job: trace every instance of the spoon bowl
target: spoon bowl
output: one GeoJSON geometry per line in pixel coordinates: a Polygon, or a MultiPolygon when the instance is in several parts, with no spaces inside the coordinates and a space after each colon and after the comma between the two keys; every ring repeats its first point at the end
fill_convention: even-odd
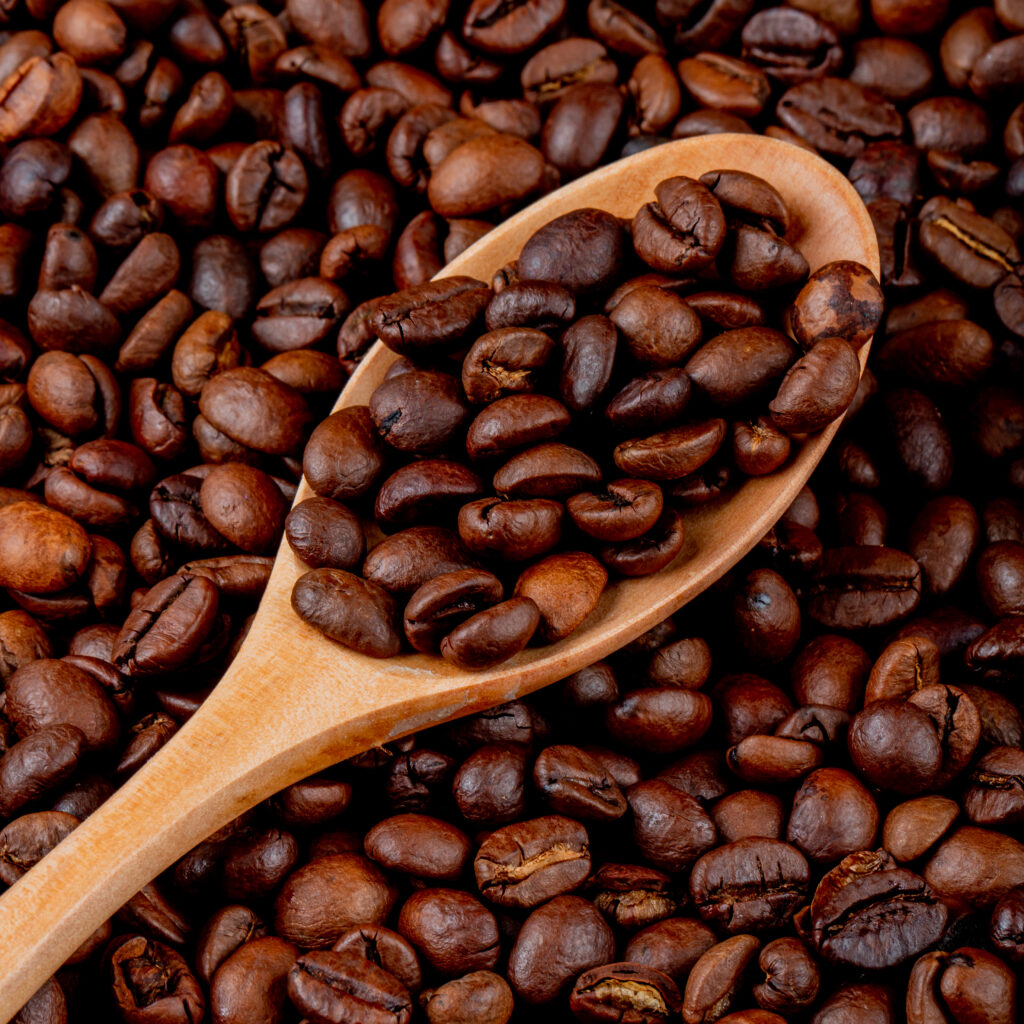
{"type": "MultiPolygon", "coordinates": [[[[803,487],[837,430],[838,421],[799,444],[784,468],[768,477],[750,479],[719,501],[683,512],[687,542],[675,562],[657,574],[610,584],[585,624],[564,641],[528,650],[493,669],[469,673],[435,657],[413,654],[377,661],[335,644],[297,618],[289,605],[293,583],[307,569],[282,541],[264,597],[242,648],[214,691],[179,733],[114,795],[0,899],[0,1020],[8,1020],[96,928],[144,885],[208,835],[281,788],[370,747],[531,692],[610,654],[673,612],[721,577],[769,530],[803,487]]],[[[466,275],[485,281],[515,256],[535,230],[557,216],[582,207],[599,207],[627,219],[654,196],[654,186],[664,178],[730,167],[749,171],[772,183],[790,206],[792,225],[787,238],[801,249],[812,270],[839,258],[857,261],[880,274],[874,227],[859,197],[844,176],[813,153],[764,136],[723,134],[668,143],[600,169],[548,195],[494,229],[447,266],[441,276],[466,275]]],[[[397,356],[378,342],[349,381],[335,408],[365,404],[397,356]]],[[[303,480],[295,501],[313,493],[303,480]]],[[[864,368],[869,344],[858,353],[864,368]]]]}

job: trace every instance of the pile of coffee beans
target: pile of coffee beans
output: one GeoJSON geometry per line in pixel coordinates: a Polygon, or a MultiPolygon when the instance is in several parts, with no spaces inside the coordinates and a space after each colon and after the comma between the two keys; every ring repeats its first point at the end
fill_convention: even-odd
{"type": "Polygon", "coordinates": [[[314,567],[295,583],[291,601],[298,615],[328,636],[362,653],[383,658],[401,651],[402,641],[468,669],[490,668],[522,650],[537,632],[548,642],[565,639],[593,612],[611,573],[632,577],[654,573],[673,563],[684,547],[685,527],[676,507],[720,498],[731,466],[748,475],[768,475],[787,462],[791,436],[820,430],[846,411],[858,391],[861,367],[856,351],[872,336],[883,315],[883,292],[870,270],[855,261],[832,261],[811,274],[801,251],[785,240],[791,212],[774,186],[747,171],[725,169],[662,180],[628,225],[602,209],[579,208],[541,226],[489,286],[470,277],[452,276],[399,291],[379,301],[369,321],[385,344],[401,357],[363,406],[346,406],[317,427],[305,449],[303,469],[318,497],[301,502],[286,520],[286,534],[298,557],[314,567]],[[355,575],[365,544],[357,512],[359,505],[387,531],[409,524],[376,543],[355,575]],[[732,459],[714,462],[731,434],[732,459]]]}
{"type": "MultiPolygon", "coordinates": [[[[1024,233],[1024,9],[1018,0],[959,5],[943,0],[579,0],[269,0],[265,6],[198,0],[6,0],[0,15],[0,885],[11,885],[165,744],[199,706],[236,651],[269,573],[310,435],[373,338],[384,297],[424,283],[497,221],[564,180],[668,138],[752,130],[816,150],[849,177],[868,205],[879,238],[887,312],[856,398],[811,484],[745,561],[703,596],[613,657],[533,696],[372,751],[282,791],[193,849],[98,928],[20,1014],[18,1023],[267,1024],[356,1020],[491,1024],[543,1020],[847,1024],[1016,1022],[1016,983],[1024,957],[1024,308],[1020,248],[1024,233]]],[[[310,516],[308,550],[357,566],[365,554],[343,511],[325,535],[310,516]]],[[[737,422],[738,444],[753,448],[763,424],[737,422]]]]}

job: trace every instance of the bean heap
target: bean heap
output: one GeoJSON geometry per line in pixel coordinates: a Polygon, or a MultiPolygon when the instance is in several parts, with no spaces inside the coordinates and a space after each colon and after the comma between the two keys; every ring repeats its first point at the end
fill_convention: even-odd
{"type": "Polygon", "coordinates": [[[716,170],[695,179],[679,176],[661,181],[627,227],[610,213],[586,207],[556,218],[533,233],[514,262],[498,271],[492,288],[470,277],[454,276],[404,289],[378,301],[369,322],[399,358],[365,405],[341,409],[316,428],[304,452],[303,469],[318,497],[301,502],[285,523],[291,547],[312,569],[296,581],[291,601],[298,614],[330,637],[373,657],[399,653],[402,627],[409,646],[472,670],[494,666],[522,650],[537,631],[547,643],[566,638],[588,618],[612,573],[635,578],[668,566],[682,552],[686,531],[676,506],[698,505],[721,496],[733,465],[741,474],[768,475],[787,462],[792,436],[818,431],[846,411],[857,393],[861,369],[856,350],[872,336],[884,310],[881,288],[869,269],[852,261],[829,262],[812,275],[800,250],[785,240],[791,214],[775,187],[746,171],[716,170]],[[348,503],[359,502],[391,534],[374,546],[355,575],[365,544],[358,517],[348,503]],[[731,435],[731,458],[717,458],[727,437],[731,435]],[[788,323],[795,340],[769,322],[788,323]],[[399,625],[396,601],[406,601],[399,625]],[[461,368],[450,363],[462,349],[461,368]]]}
{"type": "Polygon", "coordinates": [[[264,6],[205,0],[4,0],[0,19],[0,885],[11,885],[177,733],[230,663],[266,581],[309,438],[373,337],[382,297],[422,284],[507,213],[580,173],[665,140],[725,130],[758,132],[818,151],[854,183],[876,224],[887,310],[857,396],[811,484],[745,561],[705,595],[611,658],[533,696],[372,751],[289,787],[198,845],[98,928],[18,1016],[19,1023],[278,1024],[356,1020],[442,1024],[583,1020],[749,1024],[1013,1024],[1024,945],[1024,508],[1024,303],[1020,251],[1024,230],[1024,8],[1019,0],[953,4],[945,0],[580,0],[268,0],[264,6]]]}

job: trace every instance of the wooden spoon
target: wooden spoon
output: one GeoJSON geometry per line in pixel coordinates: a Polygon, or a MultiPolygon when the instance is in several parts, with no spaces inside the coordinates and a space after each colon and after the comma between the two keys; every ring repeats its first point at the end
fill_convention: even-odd
{"type": "MultiPolygon", "coordinates": [[[[838,422],[802,445],[782,472],[748,481],[726,500],[684,513],[687,543],[672,566],[650,577],[620,581],[609,587],[587,622],[564,642],[529,650],[490,671],[464,672],[439,659],[415,654],[374,661],[335,644],[299,620],[289,606],[293,583],[305,569],[283,541],[262,603],[243,647],[210,697],[173,739],[74,832],[0,898],[0,1020],[8,1020],[84,940],[139,889],[212,832],[283,787],[372,746],[529,693],[606,656],[657,623],[714,582],[754,546],[783,513],[810,476],[838,427],[838,422]]],[[[445,275],[464,274],[489,282],[494,271],[515,257],[534,230],[560,214],[590,205],[630,218],[664,178],[723,168],[747,170],[771,182],[788,202],[794,222],[789,238],[801,248],[812,270],[835,259],[853,259],[880,273],[875,231],[859,196],[840,173],[818,157],[795,146],[757,135],[723,134],[669,143],[600,169],[547,196],[493,230],[445,268],[445,275]]],[[[378,342],[345,388],[335,408],[366,403],[396,356],[378,342]]],[[[296,501],[312,493],[303,482],[296,501]]]]}

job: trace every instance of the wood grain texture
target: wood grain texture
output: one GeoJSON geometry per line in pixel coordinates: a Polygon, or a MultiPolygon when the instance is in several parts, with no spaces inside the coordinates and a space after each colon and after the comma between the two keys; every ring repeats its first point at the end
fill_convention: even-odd
{"type": "MultiPolygon", "coordinates": [[[[283,542],[267,590],[244,647],[212,695],[179,733],[99,810],[0,899],[0,1020],[7,1021],[90,933],[148,881],[216,829],[282,787],[368,747],[535,690],[605,656],[678,609],[732,567],[780,517],[810,475],[839,425],[835,424],[802,445],[782,472],[746,482],[729,500],[685,513],[686,545],[678,559],[658,575],[611,585],[586,623],[566,641],[527,651],[493,670],[471,673],[421,654],[377,661],[337,646],[300,621],[289,607],[292,584],[305,569],[283,542]]],[[[788,237],[802,248],[812,270],[835,259],[855,259],[880,273],[875,233],[865,208],[847,180],[827,163],[800,148],[756,135],[715,135],[670,143],[605,167],[547,196],[493,230],[449,265],[441,275],[467,274],[489,282],[492,272],[516,256],[530,234],[556,215],[589,205],[628,217],[651,198],[656,182],[678,173],[694,177],[717,168],[743,168],[771,181],[789,203],[794,223],[788,237]]],[[[336,407],[365,403],[395,357],[378,343],[348,383],[336,407]]],[[[296,501],[311,494],[303,481],[296,501]]]]}

